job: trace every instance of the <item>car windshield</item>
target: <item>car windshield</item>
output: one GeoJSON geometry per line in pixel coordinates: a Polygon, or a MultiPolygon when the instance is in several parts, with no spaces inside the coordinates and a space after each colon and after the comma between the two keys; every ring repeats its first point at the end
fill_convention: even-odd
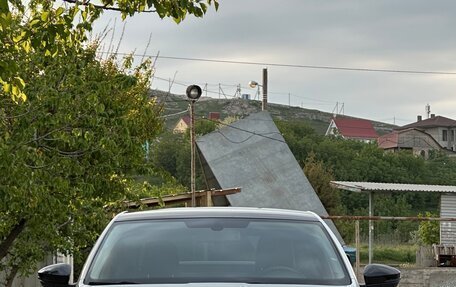
{"type": "Polygon", "coordinates": [[[255,219],[212,218],[148,220],[118,222],[113,224],[100,246],[92,262],[84,283],[94,285],[103,283],[112,284],[121,282],[138,283],[179,283],[202,282],[231,282],[300,284],[349,285],[351,281],[345,266],[330,237],[320,222],[255,219]]]}

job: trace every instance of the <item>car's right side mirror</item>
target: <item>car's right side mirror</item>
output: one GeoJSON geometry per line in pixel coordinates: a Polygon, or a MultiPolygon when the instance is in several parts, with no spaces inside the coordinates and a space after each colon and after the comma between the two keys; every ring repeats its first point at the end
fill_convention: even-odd
{"type": "Polygon", "coordinates": [[[40,282],[43,287],[74,287],[74,284],[69,284],[69,281],[71,273],[71,266],[68,264],[59,263],[61,264],[56,264],[47,266],[43,268],[38,271],[38,275],[40,282]]]}
{"type": "Polygon", "coordinates": [[[397,269],[386,265],[380,264],[370,264],[365,267],[363,274],[365,283],[365,287],[395,287],[399,284],[400,278],[400,271],[397,269]]]}

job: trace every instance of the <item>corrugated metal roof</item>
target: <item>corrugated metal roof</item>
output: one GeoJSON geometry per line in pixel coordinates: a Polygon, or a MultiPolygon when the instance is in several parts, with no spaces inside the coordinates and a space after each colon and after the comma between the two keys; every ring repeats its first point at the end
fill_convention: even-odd
{"type": "MultiPolygon", "coordinates": [[[[215,179],[216,183],[212,183],[215,187],[226,188],[239,185],[243,192],[227,196],[230,206],[241,207],[261,207],[300,210],[309,210],[321,215],[328,214],[316,193],[309,182],[268,112],[264,111],[256,113],[197,139],[197,145],[201,153],[204,170],[208,171],[209,178],[208,183],[215,179]]],[[[325,220],[342,243],[343,241],[334,224],[330,220],[325,220]]]]}
{"type": "Polygon", "coordinates": [[[450,193],[456,193],[456,186],[436,185],[412,184],[385,183],[367,182],[361,182],[339,181],[331,181],[331,185],[336,188],[357,192],[366,192],[370,191],[379,192],[427,192],[450,193]]]}

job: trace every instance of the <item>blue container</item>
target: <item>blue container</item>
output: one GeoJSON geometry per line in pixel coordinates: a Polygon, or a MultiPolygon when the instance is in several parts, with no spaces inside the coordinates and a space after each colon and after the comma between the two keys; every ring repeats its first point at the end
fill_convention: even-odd
{"type": "Polygon", "coordinates": [[[356,248],[351,247],[347,246],[343,246],[345,253],[348,257],[351,264],[352,264],[353,267],[356,261],[356,248]]]}

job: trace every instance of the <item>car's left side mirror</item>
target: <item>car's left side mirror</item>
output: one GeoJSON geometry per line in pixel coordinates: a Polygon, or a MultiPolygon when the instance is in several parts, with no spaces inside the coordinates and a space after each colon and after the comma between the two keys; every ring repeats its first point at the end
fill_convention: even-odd
{"type": "Polygon", "coordinates": [[[365,284],[364,286],[369,287],[369,286],[376,287],[395,287],[399,284],[400,280],[400,271],[397,269],[386,265],[380,264],[371,264],[366,266],[363,273],[365,284]]]}
{"type": "Polygon", "coordinates": [[[71,265],[62,263],[60,264],[56,264],[47,266],[43,268],[38,271],[38,277],[42,286],[45,287],[71,287],[75,285],[69,283],[70,278],[71,274],[71,265]]]}

